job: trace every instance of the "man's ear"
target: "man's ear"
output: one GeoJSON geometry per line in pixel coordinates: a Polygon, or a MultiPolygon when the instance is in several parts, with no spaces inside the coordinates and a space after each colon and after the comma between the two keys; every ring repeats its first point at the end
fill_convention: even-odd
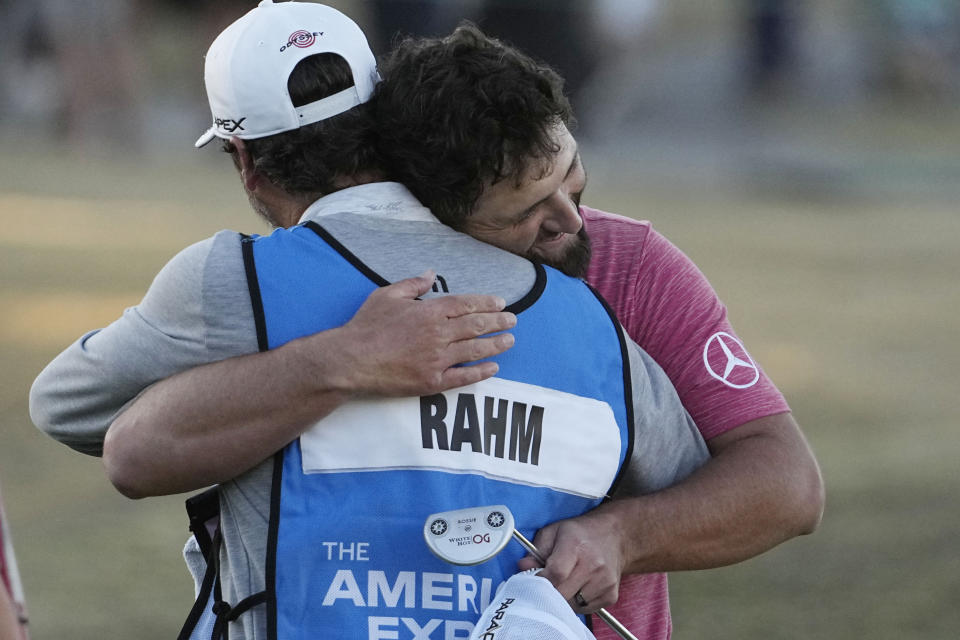
{"type": "Polygon", "coordinates": [[[254,192],[259,182],[260,177],[256,171],[253,160],[252,155],[245,145],[245,142],[241,139],[236,137],[232,137],[231,142],[236,149],[241,178],[246,190],[250,192],[254,192]]]}

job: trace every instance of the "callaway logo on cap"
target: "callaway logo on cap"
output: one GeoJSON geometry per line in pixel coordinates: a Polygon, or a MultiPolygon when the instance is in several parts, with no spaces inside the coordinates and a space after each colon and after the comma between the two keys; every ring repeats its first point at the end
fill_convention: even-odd
{"type": "Polygon", "coordinates": [[[303,2],[284,2],[275,4],[272,0],[263,0],[258,6],[230,25],[212,42],[205,59],[205,83],[214,124],[196,141],[195,146],[202,147],[215,137],[227,139],[234,136],[244,139],[260,138],[291,130],[335,116],[369,100],[379,79],[375,58],[362,31],[352,20],[338,11],[325,5],[303,2]],[[287,90],[287,81],[294,67],[304,58],[321,53],[334,53],[344,58],[351,68],[354,81],[353,87],[301,107],[294,107],[287,90]]]}

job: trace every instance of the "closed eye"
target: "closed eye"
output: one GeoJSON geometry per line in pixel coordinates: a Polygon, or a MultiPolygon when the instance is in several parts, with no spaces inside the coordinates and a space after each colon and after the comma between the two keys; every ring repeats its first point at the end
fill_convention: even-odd
{"type": "Polygon", "coordinates": [[[515,225],[518,225],[527,220],[532,216],[536,209],[539,204],[528,209],[523,212],[517,217],[515,221],[515,225]]]}

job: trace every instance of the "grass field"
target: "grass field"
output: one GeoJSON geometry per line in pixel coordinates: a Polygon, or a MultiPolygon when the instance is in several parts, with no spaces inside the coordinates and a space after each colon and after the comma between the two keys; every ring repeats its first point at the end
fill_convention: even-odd
{"type": "MultiPolygon", "coordinates": [[[[960,249],[960,211],[938,202],[846,199],[811,203],[764,196],[737,196],[638,188],[636,182],[621,180],[617,189],[594,187],[588,204],[652,220],[702,267],[730,308],[732,320],[754,355],[787,395],[820,460],[828,488],[827,514],[819,531],[734,567],[672,576],[676,638],[954,638],[960,625],[960,508],[960,436],[954,406],[960,362],[960,249]]],[[[0,476],[31,610],[34,639],[172,638],[190,606],[190,583],[179,556],[186,533],[181,496],[132,502],[117,495],[104,479],[98,461],[61,447],[30,426],[26,398],[31,381],[48,360],[86,330],[106,324],[139,299],[154,274],[178,249],[222,227],[261,232],[225,165],[152,163],[4,150],[0,155],[0,291],[5,306],[0,318],[0,476]]]]}

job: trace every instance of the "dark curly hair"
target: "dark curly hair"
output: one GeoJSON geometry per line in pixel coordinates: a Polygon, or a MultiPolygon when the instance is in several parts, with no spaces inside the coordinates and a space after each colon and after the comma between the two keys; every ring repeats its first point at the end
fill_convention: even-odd
{"type": "Polygon", "coordinates": [[[547,173],[552,159],[559,151],[553,130],[557,124],[572,125],[571,105],[563,92],[563,80],[556,72],[514,48],[488,36],[467,21],[445,38],[409,38],[401,41],[380,69],[385,79],[378,88],[374,101],[382,166],[390,178],[405,184],[442,222],[460,230],[486,186],[513,177],[519,183],[529,170],[547,173]]]}
{"type": "MultiPolygon", "coordinates": [[[[313,200],[337,190],[338,179],[351,177],[365,172],[380,172],[380,163],[374,138],[373,109],[369,102],[331,118],[292,130],[261,138],[245,140],[245,145],[252,156],[256,170],[277,186],[292,195],[313,200]]],[[[288,80],[288,90],[295,107],[305,105],[353,86],[354,82],[349,65],[341,56],[330,52],[304,58],[293,70],[288,80]]],[[[235,146],[226,140],[222,148],[237,160],[235,146]]]]}

